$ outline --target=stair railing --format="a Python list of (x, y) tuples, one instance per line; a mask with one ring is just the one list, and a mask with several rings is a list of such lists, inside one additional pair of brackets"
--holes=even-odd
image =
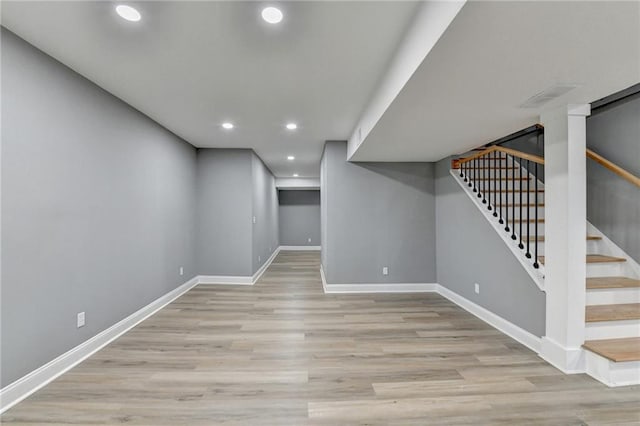
[(586, 153), (587, 157), (595, 161), (609, 170), (617, 174), (621, 177), (638, 187), (640, 187), (640, 177), (635, 176), (630, 172), (624, 169), (593, 151), (589, 149), (586, 149)]
[(539, 243), (544, 239), (539, 234), (539, 225), (543, 220), (539, 218), (539, 208), (545, 205), (541, 195), (543, 191), (538, 186), (539, 165), (544, 166), (544, 158), (505, 147), (495, 145), (474, 154), (456, 161), (454, 167), (459, 168), (459, 175), (500, 223), (505, 225), (504, 231), (510, 234), (511, 239), (518, 242), (518, 247), (525, 252), (526, 258), (531, 259), (534, 268), (539, 269)]

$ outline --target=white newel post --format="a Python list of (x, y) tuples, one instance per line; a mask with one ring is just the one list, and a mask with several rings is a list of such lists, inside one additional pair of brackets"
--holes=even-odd
[(584, 342), (585, 329), (586, 275), (586, 159), (586, 117), (590, 115), (590, 104), (567, 105), (541, 114), (545, 137), (545, 278), (546, 300), (546, 334), (542, 339), (541, 356), (558, 368), (567, 373), (584, 372), (584, 355), (581, 347)]

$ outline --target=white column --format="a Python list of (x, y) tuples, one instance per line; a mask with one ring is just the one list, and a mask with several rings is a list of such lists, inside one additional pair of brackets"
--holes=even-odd
[(543, 113), (540, 118), (545, 130), (545, 279), (546, 301), (546, 334), (542, 339), (541, 356), (558, 368), (567, 373), (584, 372), (584, 355), (581, 347), (584, 342), (585, 329), (586, 279), (586, 231), (586, 117), (590, 115), (590, 104), (570, 105)]

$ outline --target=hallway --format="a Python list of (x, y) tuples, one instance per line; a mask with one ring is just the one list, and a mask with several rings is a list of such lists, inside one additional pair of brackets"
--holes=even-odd
[(255, 286), (199, 285), (69, 372), (2, 415), (2, 423), (29, 424), (110, 424), (183, 425), (240, 424), (258, 425), (345, 424), (549, 424), (557, 425), (606, 424), (640, 424), (640, 387), (609, 388), (585, 375), (564, 375), (523, 346), (436, 294), (392, 294), (324, 295), (319, 273), (320, 254), (314, 251), (282, 251)]

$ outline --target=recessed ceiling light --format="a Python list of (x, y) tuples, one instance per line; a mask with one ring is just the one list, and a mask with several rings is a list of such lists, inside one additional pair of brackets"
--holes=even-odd
[(118, 5), (115, 9), (119, 16), (128, 21), (137, 22), (141, 20), (141, 14), (134, 8), (130, 6), (126, 5)]
[(287, 160), (294, 160), (295, 158), (294, 156), (290, 155), (288, 157), (287, 155)]
[(234, 125), (232, 123), (228, 122), (224, 122), (222, 125), (223, 128), (226, 129), (233, 129), (234, 127)]
[(293, 123), (288, 123), (287, 125), (286, 123), (286, 128), (290, 130), (294, 130), (297, 129), (297, 124)]
[(293, 173), (293, 177), (298, 177), (299, 176), (296, 172), (294, 175)]
[(282, 21), (283, 17), (283, 13), (277, 8), (273, 7), (267, 7), (263, 9), (261, 14), (263, 19), (267, 22), (271, 24), (276, 24)]

